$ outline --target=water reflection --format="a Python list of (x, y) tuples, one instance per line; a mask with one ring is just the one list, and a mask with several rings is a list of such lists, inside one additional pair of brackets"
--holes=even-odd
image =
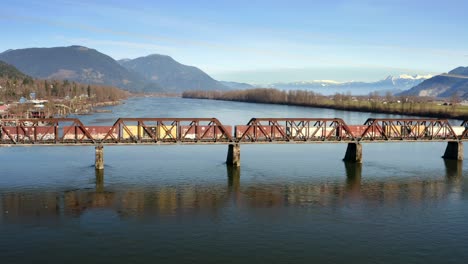
[(359, 198), (360, 193), (361, 189), (362, 167), (362, 163), (350, 162), (344, 162), (346, 174), (346, 190), (351, 198)]
[(96, 192), (103, 192), (104, 190), (104, 170), (95, 170), (95, 176)]
[(414, 204), (444, 200), (449, 197), (453, 199), (454, 190), (460, 193), (462, 189), (462, 162), (443, 161), (446, 167), (446, 177), (422, 179), (405, 178), (401, 180), (395, 180), (370, 178), (364, 180), (362, 176), (362, 164), (352, 163), (345, 163), (344, 175), (334, 178), (334, 181), (289, 182), (257, 183), (240, 183), (241, 168), (227, 167), (227, 185), (211, 184), (199, 185), (195, 184), (179, 186), (146, 186), (114, 189), (105, 187), (103, 171), (96, 171), (96, 186), (92, 189), (69, 190), (60, 192), (6, 193), (0, 196), (1, 211), (0, 222), (11, 223), (30, 223), (55, 222), (62, 217), (80, 217), (84, 212), (103, 208), (113, 210), (121, 217), (188, 216), (202, 214), (216, 216), (229, 208), (246, 209), (305, 206), (326, 206), (335, 208), (353, 203), (366, 203), (369, 207), (375, 204), (387, 206)]
[(238, 204), (240, 197), (241, 197), (240, 192), (240, 167), (234, 166), (226, 166), (227, 170), (228, 188), (228, 194), (230, 198), (234, 204)]
[(455, 160), (443, 159), (446, 171), (446, 175), (449, 180), (458, 180), (462, 178), (463, 168), (463, 161), (457, 160)]

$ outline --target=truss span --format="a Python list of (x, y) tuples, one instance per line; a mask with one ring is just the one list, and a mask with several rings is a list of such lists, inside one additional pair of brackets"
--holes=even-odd
[(245, 125), (223, 125), (217, 118), (119, 118), (112, 126), (85, 126), (79, 119), (69, 118), (52, 118), (50, 119), (0, 119), (0, 145), (104, 145), (127, 144), (238, 144), (283, 143), (314, 143), (327, 142), (332, 143), (371, 142), (426, 141), (464, 141), (468, 139), (468, 121), (464, 121), (460, 126), (451, 125), (447, 119), (369, 119), (363, 124), (355, 124), (349, 125), (343, 120), (339, 118), (253, 118)]

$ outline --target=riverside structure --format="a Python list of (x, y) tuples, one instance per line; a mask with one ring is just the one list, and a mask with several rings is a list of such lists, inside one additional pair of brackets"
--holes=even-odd
[(362, 125), (349, 125), (339, 118), (252, 118), (246, 125), (224, 126), (217, 118), (120, 118), (111, 126), (85, 126), (79, 119), (71, 118), (52, 118), (48, 119), (0, 119), (0, 146), (80, 146), (91, 145), (95, 146), (95, 169), (104, 170), (104, 146), (121, 145), (202, 144), (223, 144), (228, 145), (228, 150), (226, 164), (232, 166), (240, 166), (240, 144), (290, 144), (313, 143), (348, 143), (344, 161), (362, 163), (362, 143), (419, 142), (432, 142), (436, 141), (448, 143), (443, 158), (448, 159), (463, 160), (463, 141), (468, 141), (468, 121), (463, 121), (460, 126), (453, 126), (445, 119), (369, 119)]

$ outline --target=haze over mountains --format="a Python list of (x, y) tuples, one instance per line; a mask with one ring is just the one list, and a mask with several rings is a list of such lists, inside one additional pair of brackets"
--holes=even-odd
[(391, 76), (376, 82), (361, 82), (357, 81), (345, 82), (338, 82), (330, 80), (320, 80), (296, 82), (276, 83), (265, 85), (253, 85), (245, 83), (217, 81), (201, 70), (193, 66), (184, 65), (165, 55), (154, 54), (133, 59), (116, 60), (96, 50), (81, 46), (70, 46), (68, 47), (40, 48), (33, 48), (10, 50), (0, 53), (0, 59), (14, 66), (20, 71), (34, 78), (47, 79), (65, 79), (82, 83), (111, 85), (133, 92), (172, 92), (177, 93), (189, 90), (210, 90), (247, 89), (255, 87), (271, 87), (286, 90), (294, 89), (309, 90), (326, 95), (337, 93), (349, 93), (357, 95), (365, 95), (371, 92), (411, 95), (442, 97), (450, 97), (454, 92), (463, 98), (468, 98), (468, 67), (459, 67), (446, 74), (435, 76), (407, 75)]
[(131, 60), (122, 60), (118, 62), (109, 56), (92, 49), (81, 46), (71, 46), (67, 47), (39, 48), (8, 50), (0, 54), (0, 60), (13, 65), (26, 74), (36, 78), (47, 79), (65, 79), (82, 83), (111, 85), (135, 92), (180, 92), (186, 90), (197, 89), (208, 90), (228, 88), (212, 78), (198, 68), (180, 64), (168, 56), (158, 55), (152, 55)]
[(382, 80), (375, 82), (360, 82), (356, 81), (346, 82), (339, 82), (331, 80), (320, 80), (285, 83), (275, 83), (268, 86), (270, 87), (288, 90), (303, 89), (309, 90), (326, 95), (335, 94), (336, 92), (345, 93), (349, 92), (354, 95), (366, 95), (372, 92), (376, 92), (382, 94), (389, 92), (393, 94), (409, 89), (419, 84), (426, 79), (433, 77), (429, 75), (422, 76), (422, 75), (401, 75), (397, 76), (389, 76)]

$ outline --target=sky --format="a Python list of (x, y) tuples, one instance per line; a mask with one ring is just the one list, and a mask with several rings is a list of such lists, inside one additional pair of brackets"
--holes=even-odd
[(87, 1), (54, 0), (50, 1), (0, 0), (0, 51), (11, 49), (80, 45), (95, 49), (116, 59), (141, 57), (151, 54), (165, 54), (184, 64), (198, 67), (216, 79), (261, 84), (267, 83), (316, 80), (357, 81), (376, 81), (389, 75), (408, 74), (436, 74), (446, 72), (458, 66), (468, 66), (468, 1), (420, 1), (416, 0), (368, 1), (339, 0), (317, 1), (273, 1), (240, 0), (222, 1), (159, 1)]

